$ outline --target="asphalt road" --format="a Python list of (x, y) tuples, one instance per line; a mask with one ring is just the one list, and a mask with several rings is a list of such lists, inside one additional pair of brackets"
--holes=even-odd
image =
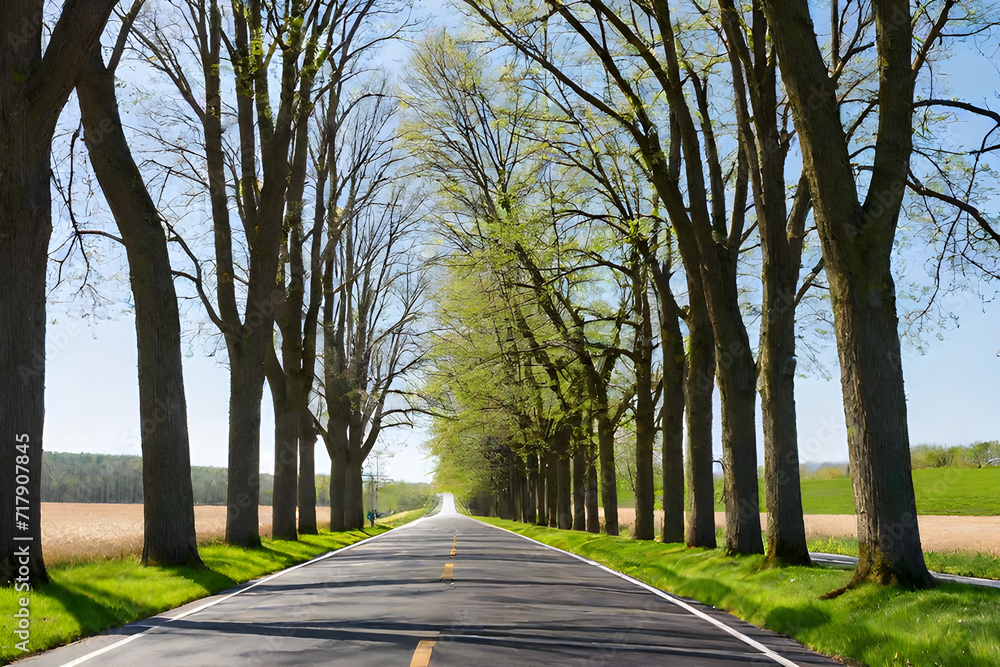
[(711, 608), (658, 593), (589, 562), (451, 512), (444, 511), (316, 561), (111, 632), (19, 662), (27, 667), (60, 666), (128, 667), (226, 665), (349, 665), (353, 666), (524, 665), (837, 665), (791, 640), (757, 628)]

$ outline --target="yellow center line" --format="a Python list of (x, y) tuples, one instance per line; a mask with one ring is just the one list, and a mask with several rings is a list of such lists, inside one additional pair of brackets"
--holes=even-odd
[(449, 562), (450, 563), (445, 564), (443, 572), (441, 576), (441, 580), (452, 579), (453, 575), (453, 563)]
[(437, 640), (420, 640), (411, 660), (410, 667), (427, 667), (429, 664), (433, 648)]
[(457, 531), (456, 529), (453, 543), (453, 547), (450, 553), (450, 557), (454, 557), (456, 555), (457, 547)]

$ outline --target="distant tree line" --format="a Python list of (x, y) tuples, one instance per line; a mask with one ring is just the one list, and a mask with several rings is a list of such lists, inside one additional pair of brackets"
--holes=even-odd
[(936, 444), (923, 444), (915, 446), (910, 450), (913, 469), (952, 467), (977, 468), (1000, 465), (1000, 440), (974, 442), (970, 444), (952, 446)]
[[(90, 503), (143, 503), (142, 460), (139, 456), (80, 453), (46, 452), (42, 465), (41, 502)], [(192, 465), (191, 474), (195, 505), (226, 505), (227, 489), (227, 468)], [(379, 489), (380, 508), (404, 511), (422, 507), (434, 493), (429, 485), (401, 482), (391, 482)], [(271, 506), (273, 497), (273, 474), (260, 474), (260, 505)], [(317, 506), (329, 506), (329, 475), (316, 475)]]
[[(46, 452), (42, 465), (41, 502), (116, 503), (143, 503), (142, 460), (139, 456), (78, 453)], [(222, 505), (226, 503), (227, 481), (227, 468), (192, 466), (191, 474), (195, 505)], [(261, 489), (261, 504), (270, 505), (272, 496), (273, 475), (262, 474), (260, 479)]]

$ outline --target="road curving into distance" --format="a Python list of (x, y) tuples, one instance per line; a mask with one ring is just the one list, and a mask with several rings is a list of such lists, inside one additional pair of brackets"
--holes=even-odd
[(699, 603), (670, 596), (589, 561), (457, 514), (448, 495), (436, 514), (339, 551), (186, 606), (19, 662), (26, 667), (132, 667), (222, 665), (296, 666), (309, 665), (391, 666), (550, 665), (626, 666), (631, 665), (838, 665), (789, 639), (758, 628)]

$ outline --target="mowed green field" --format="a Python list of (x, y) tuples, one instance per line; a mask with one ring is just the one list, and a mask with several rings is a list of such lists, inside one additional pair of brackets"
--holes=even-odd
[[(980, 469), (960, 468), (939, 468), (914, 470), (913, 475), (918, 514), (933, 515), (1000, 516), (1000, 467), (992, 466)], [(844, 477), (830, 480), (806, 480), (802, 482), (803, 509), (806, 514), (855, 514), (850, 478)]]
[[(979, 469), (973, 468), (935, 468), (914, 470), (913, 475), (918, 513), (924, 515), (1000, 516), (1000, 467), (990, 466)], [(835, 479), (807, 479), (802, 481), (803, 508), (806, 514), (855, 514), (850, 478), (844, 477)], [(634, 507), (634, 498), (631, 490), (624, 481), (619, 487), (619, 506), (624, 507)], [(722, 499), (722, 480), (716, 479), (716, 511), (725, 511)], [(760, 483), (761, 512), (765, 511), (763, 483), (761, 478)], [(662, 492), (657, 483), (657, 496)]]

